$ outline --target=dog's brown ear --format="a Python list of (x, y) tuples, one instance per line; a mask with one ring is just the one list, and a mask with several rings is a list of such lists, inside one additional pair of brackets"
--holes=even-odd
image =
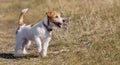
[(54, 11), (49, 11), (51, 12), (46, 12), (46, 15), (50, 18), (51, 18), (58, 12)]
[(50, 19), (52, 16), (52, 12), (46, 12), (46, 14)]

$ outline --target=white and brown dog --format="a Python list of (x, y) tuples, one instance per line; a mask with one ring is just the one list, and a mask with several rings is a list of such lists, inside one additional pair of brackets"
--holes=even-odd
[(14, 53), (14, 57), (18, 57), (19, 56), (18, 54), (18, 50), (21, 46), (22, 48), (23, 54), (27, 54), (26, 49), (31, 43), (31, 41), (35, 41), (35, 42), (37, 45), (37, 49), (40, 54), (44, 57), (47, 56), (47, 49), (49, 45), (49, 43), (51, 39), (51, 36), (50, 38), (52, 31), (53, 27), (56, 26), (60, 28), (63, 26), (63, 22), (65, 22), (65, 19), (60, 16), (60, 14), (55, 11), (47, 12), (46, 14), (47, 16), (41, 21), (31, 27), (31, 25), (26, 25), (23, 21), (24, 14), (28, 11), (28, 8), (24, 9), (23, 9), (20, 15), (19, 22), (18, 21), (19, 26), (16, 33), (16, 44)]

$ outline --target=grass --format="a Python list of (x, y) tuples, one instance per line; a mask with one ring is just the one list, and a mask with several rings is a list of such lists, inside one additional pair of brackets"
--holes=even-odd
[[(70, 0), (30, 0), (32, 1), (27, 0), (23, 1), (11, 0), (0, 0), (0, 65), (120, 65), (120, 28), (120, 1), (118, 0)], [(15, 43), (15, 34), (17, 23), (17, 22), (21, 9), (25, 8), (28, 7), (30, 11), (26, 14), (25, 19), (26, 23), (36, 23), (44, 18), (46, 12), (51, 10), (55, 10), (62, 13), (62, 16), (69, 18), (70, 20), (69, 24), (67, 25), (67, 29), (55, 29), (53, 33), (52, 38), (53, 38), (50, 44), (48, 51), (48, 57), (44, 58), (40, 57), (39, 56), (33, 43), (29, 51), (28, 49), (29, 54), (28, 55), (24, 55), (20, 54), (20, 58), (13, 58), (13, 54)]]

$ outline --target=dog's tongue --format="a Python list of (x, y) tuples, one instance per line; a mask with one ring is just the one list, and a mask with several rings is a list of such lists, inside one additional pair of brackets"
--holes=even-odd
[(64, 27), (62, 26), (64, 25), (60, 25), (60, 28)]

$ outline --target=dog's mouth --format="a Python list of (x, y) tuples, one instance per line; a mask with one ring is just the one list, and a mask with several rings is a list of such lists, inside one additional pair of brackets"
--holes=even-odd
[(63, 24), (59, 22), (54, 22), (54, 24), (60, 28), (64, 27), (63, 26)]

